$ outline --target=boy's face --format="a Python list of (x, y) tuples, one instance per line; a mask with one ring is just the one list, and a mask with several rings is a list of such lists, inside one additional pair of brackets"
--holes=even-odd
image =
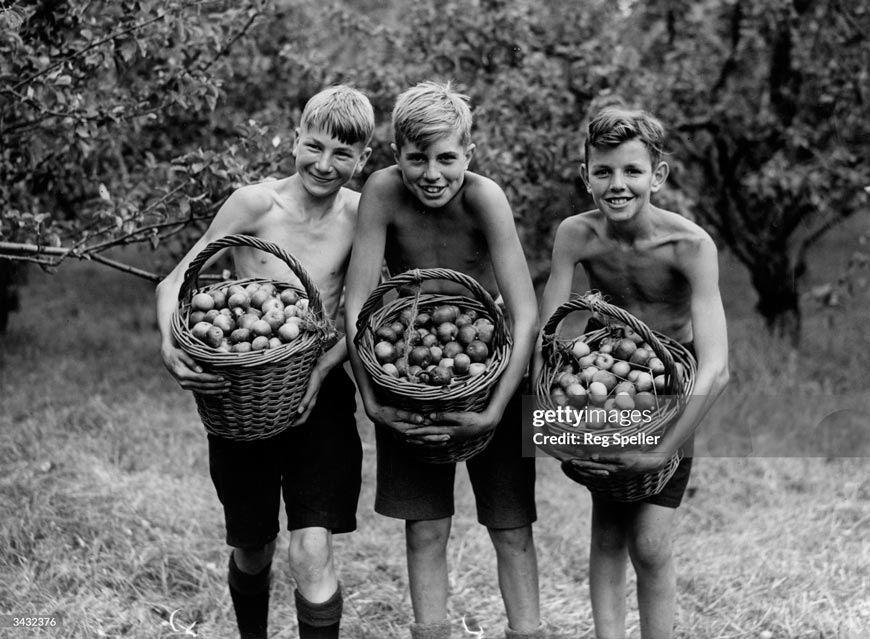
[(590, 147), (587, 162), (581, 166), (581, 176), (596, 205), (609, 221), (618, 222), (628, 221), (649, 207), (651, 194), (658, 191), (664, 183), (668, 174), (668, 165), (664, 162), (659, 162), (657, 166), (653, 167), (648, 149), (640, 139), (632, 139), (611, 148), (600, 148)]
[(305, 189), (314, 197), (326, 197), (332, 195), (351, 180), (363, 167), (371, 153), (371, 148), (366, 147), (364, 143), (347, 144), (319, 129), (303, 127), (296, 130), (296, 137), (293, 148), (293, 154), (295, 158), (295, 167)]
[(423, 205), (429, 208), (439, 208), (445, 206), (456, 194), (464, 183), (464, 177), (474, 151), (474, 144), (462, 145), (460, 132), (454, 132), (436, 140), (426, 148), (421, 148), (407, 141), (400, 150), (394, 143), (392, 148), (396, 162), (402, 174), (404, 184)]

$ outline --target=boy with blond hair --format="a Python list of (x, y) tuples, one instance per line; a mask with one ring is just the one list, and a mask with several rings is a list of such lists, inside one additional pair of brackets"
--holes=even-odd
[[(412, 443), (448, 441), (497, 429), (487, 449), (465, 462), (476, 498), (478, 520), (486, 526), (496, 551), (499, 583), (508, 618), (507, 637), (540, 637), (537, 566), (531, 526), (536, 517), (534, 498), (534, 459), (521, 457), (519, 388), (533, 349), (537, 320), (532, 283), (507, 199), (498, 184), (468, 170), (474, 150), (470, 135), (472, 117), (466, 98), (445, 85), (425, 81), (398, 96), (393, 113), (395, 164), (371, 175), (362, 192), (358, 232), (349, 269), (346, 308), (347, 339), (354, 371), (367, 414), (376, 425), (378, 465), (375, 510), (381, 514), (405, 520), (409, 584), (415, 623), (410, 627), (413, 639), (445, 639), (452, 632), (447, 613), (448, 575), (446, 552), (452, 519), (455, 464), (429, 464), (415, 461), (404, 448)], [(509, 363), (493, 391), (488, 406), (481, 412), (448, 412), (420, 415), (380, 404), (353, 345), (359, 311), (379, 279), (383, 259), (393, 275), (414, 268), (448, 268), (468, 274), (496, 298), (501, 293), (512, 322), (513, 351)], [(461, 293), (448, 282), (426, 281), (423, 288), (453, 294)], [(397, 433), (410, 444), (398, 441)]]
[[(290, 533), (289, 566), (296, 584), (295, 596), (300, 639), (338, 638), (343, 600), (333, 561), (332, 534), (353, 531), (361, 478), (361, 445), (355, 424), (355, 387), (341, 366), (348, 356), (343, 339), (317, 360), (299, 409), (299, 417), (294, 426), (269, 439), (239, 442), (208, 435), (210, 472), (225, 514), (227, 543), (234, 548), (229, 559), (228, 585), (242, 639), (259, 639), (267, 637), (270, 572), (279, 526), (279, 507), (282, 489)], [(186, 268), (198, 253), (210, 243), (229, 234), (246, 234), (274, 242), (294, 256), (305, 268), (320, 292), (326, 317), (336, 320), (356, 226), (359, 194), (344, 186), (362, 170), (371, 152), (369, 145), (374, 129), (374, 113), (367, 97), (347, 86), (333, 86), (312, 97), (304, 107), (293, 148), (296, 172), (290, 177), (241, 187), (228, 198), (203, 235), (157, 289), (157, 312), (162, 341), (161, 352), (165, 366), (184, 389), (206, 394), (226, 392), (227, 383), (220, 376), (207, 374), (175, 343), (169, 328)], [(284, 261), (249, 246), (231, 250), (238, 276), (289, 281), (298, 281)]]
[[(542, 317), (548, 317), (569, 298), (577, 264), (582, 265), (590, 289), (600, 291), (607, 301), (628, 311), (652, 328), (697, 351), (698, 365), (693, 395), (685, 411), (652, 451), (604, 455), (566, 462), (563, 466), (568, 475), (614, 475), (652, 471), (664, 465), (680, 449), (684, 456), (674, 475), (660, 493), (636, 503), (617, 503), (593, 496), (592, 529), (589, 576), (596, 635), (600, 639), (625, 637), (625, 565), (630, 558), (637, 575), (637, 593), (642, 639), (667, 639), (673, 635), (676, 581), (671, 547), (675, 510), (680, 504), (691, 470), (694, 431), (728, 382), (726, 323), (718, 285), (717, 249), (707, 232), (681, 215), (654, 206), (649, 198), (663, 186), (670, 168), (662, 159), (664, 128), (647, 112), (608, 108), (597, 114), (589, 124), (581, 176), (597, 208), (565, 219), (558, 228), (554, 244), (551, 271), (541, 302)], [(536, 353), (534, 370), (541, 369), (540, 353)]]

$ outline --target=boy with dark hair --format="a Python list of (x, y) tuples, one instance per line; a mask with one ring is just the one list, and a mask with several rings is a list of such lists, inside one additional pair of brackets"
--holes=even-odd
[[(289, 565), (297, 587), (295, 594), (300, 638), (338, 638), (343, 599), (333, 563), (332, 534), (353, 531), (361, 478), (361, 446), (355, 423), (355, 388), (342, 366), (348, 355), (343, 339), (320, 357), (313, 370), (294, 426), (269, 439), (239, 442), (208, 435), (210, 472), (225, 514), (228, 544), (233, 547), (229, 563), (228, 583), (242, 639), (258, 639), (267, 637), (270, 571), (279, 525), (279, 507), (282, 488), (290, 533)], [(304, 267), (321, 293), (325, 316), (336, 320), (356, 226), (359, 194), (344, 187), (367, 163), (374, 126), (373, 107), (361, 92), (346, 86), (333, 86), (313, 96), (305, 106), (293, 148), (296, 172), (291, 177), (239, 187), (225, 202), (202, 237), (157, 288), (157, 311), (162, 340), (161, 354), (166, 367), (183, 388), (201, 393), (225, 393), (227, 384), (218, 376), (205, 373), (175, 342), (169, 327), (185, 271), (194, 257), (211, 242), (229, 234), (247, 234), (268, 240), (289, 251)], [(238, 276), (293, 281), (297, 279), (282, 260), (251, 247), (237, 247), (232, 252)]]
[[(625, 565), (629, 557), (637, 573), (637, 591), (642, 639), (671, 638), (673, 630), (676, 584), (671, 546), (675, 510), (680, 504), (691, 470), (693, 433), (728, 381), (726, 322), (718, 286), (717, 247), (705, 231), (681, 215), (653, 206), (649, 198), (663, 186), (670, 170), (662, 158), (665, 131), (660, 123), (646, 112), (607, 108), (596, 115), (589, 124), (585, 160), (580, 174), (597, 208), (565, 219), (558, 228), (554, 244), (551, 271), (541, 302), (542, 317), (548, 317), (570, 297), (576, 265), (581, 264), (590, 288), (601, 292), (607, 301), (628, 311), (653, 329), (695, 349), (698, 363), (693, 395), (685, 411), (652, 451), (602, 455), (594, 459), (574, 459), (564, 465), (567, 473), (601, 475), (647, 472), (661, 467), (680, 449), (684, 456), (675, 474), (660, 493), (634, 504), (612, 502), (593, 496), (592, 532), (590, 556), (590, 590), (597, 637), (625, 637)], [(540, 370), (540, 353), (536, 353), (535, 369)]]
[[(412, 442), (437, 442), (497, 430), (488, 448), (466, 462), (476, 499), (478, 520), (487, 527), (496, 551), (499, 582), (508, 618), (507, 637), (539, 637), (538, 573), (531, 525), (536, 517), (534, 498), (534, 459), (522, 457), (518, 390), (532, 352), (537, 321), (533, 287), (507, 198), (495, 182), (467, 170), (475, 148), (470, 138), (472, 116), (466, 98), (448, 86), (425, 81), (398, 96), (393, 113), (395, 165), (373, 173), (365, 185), (360, 205), (360, 223), (349, 269), (346, 309), (347, 338), (351, 360), (367, 414), (375, 422), (378, 454), (376, 512), (405, 520), (409, 583), (415, 622), (410, 629), (413, 639), (441, 639), (451, 636), (447, 617), (448, 575), (446, 551), (454, 508), (453, 499), (455, 464), (427, 464), (413, 460), (391, 430)], [(413, 268), (450, 268), (471, 276), (496, 298), (500, 291), (512, 322), (513, 352), (484, 412), (447, 412), (421, 416), (380, 404), (353, 345), (359, 311), (379, 279), (384, 258), (391, 273), (397, 274)], [(462, 294), (446, 282), (426, 281), (427, 290)]]

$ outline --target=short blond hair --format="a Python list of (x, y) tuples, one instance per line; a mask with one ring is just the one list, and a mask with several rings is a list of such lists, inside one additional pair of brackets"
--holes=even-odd
[(321, 91), (308, 100), (301, 115), (300, 124), (303, 128), (314, 128), (322, 130), (343, 143), (350, 145), (360, 143), (368, 145), (374, 133), (375, 121), (373, 108), (368, 98), (361, 91), (346, 85), (334, 85)]
[(471, 138), (472, 116), (469, 104), (469, 97), (454, 90), (449, 82), (442, 84), (431, 81), (424, 81), (400, 94), (396, 100), (392, 115), (395, 144), (400, 148), (407, 143), (411, 143), (422, 148), (426, 148), (439, 138), (457, 131), (460, 133), (460, 143), (466, 145), (470, 143)]

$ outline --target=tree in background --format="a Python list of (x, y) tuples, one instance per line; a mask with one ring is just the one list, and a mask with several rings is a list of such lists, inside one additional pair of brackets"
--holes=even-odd
[(762, 3), (739, 0), (668, 0), (639, 4), (634, 27), (645, 33), (635, 41), (643, 42), (643, 58), (630, 85), (674, 126), (678, 186), (692, 198), (695, 213), (749, 270), (758, 299), (757, 308), (771, 330), (796, 342), (800, 334), (800, 281), (806, 271), (807, 250), (834, 227), (866, 207), (866, 169), (860, 169), (870, 152), (870, 48), (866, 45), (870, 24), (870, 8), (861, 3), (843, 3), (836, 0), (780, 0)]
[(758, 308), (771, 329), (796, 337), (800, 331), (799, 281), (806, 268), (806, 250), (836, 224), (858, 211), (862, 184), (857, 162), (868, 155), (868, 9), (832, 0), (776, 0), (767, 4), (736, 0), (638, 0), (534, 3), (530, 0), (453, 0), (442, 2), (271, 0), (197, 2), (141, 0), (75, 2), (45, 0), (0, 4), (0, 257), (54, 264), (69, 256), (87, 256), (155, 280), (159, 274), (133, 270), (103, 256), (108, 247), (143, 241), (178, 252), (190, 245), (190, 230), (207, 221), (235, 186), (289, 171), (286, 160), (300, 108), (322, 85), (349, 82), (369, 93), (380, 121), (369, 171), (391, 162), (389, 116), (395, 94), (422, 79), (451, 80), (472, 98), (475, 109), (476, 169), (501, 183), (510, 197), (533, 275), (546, 278), (553, 231), (560, 220), (591, 205), (576, 184), (584, 126), (591, 110), (604, 102), (621, 100), (657, 112), (674, 132), (673, 179), (661, 202), (697, 217), (748, 267), (759, 298)]

